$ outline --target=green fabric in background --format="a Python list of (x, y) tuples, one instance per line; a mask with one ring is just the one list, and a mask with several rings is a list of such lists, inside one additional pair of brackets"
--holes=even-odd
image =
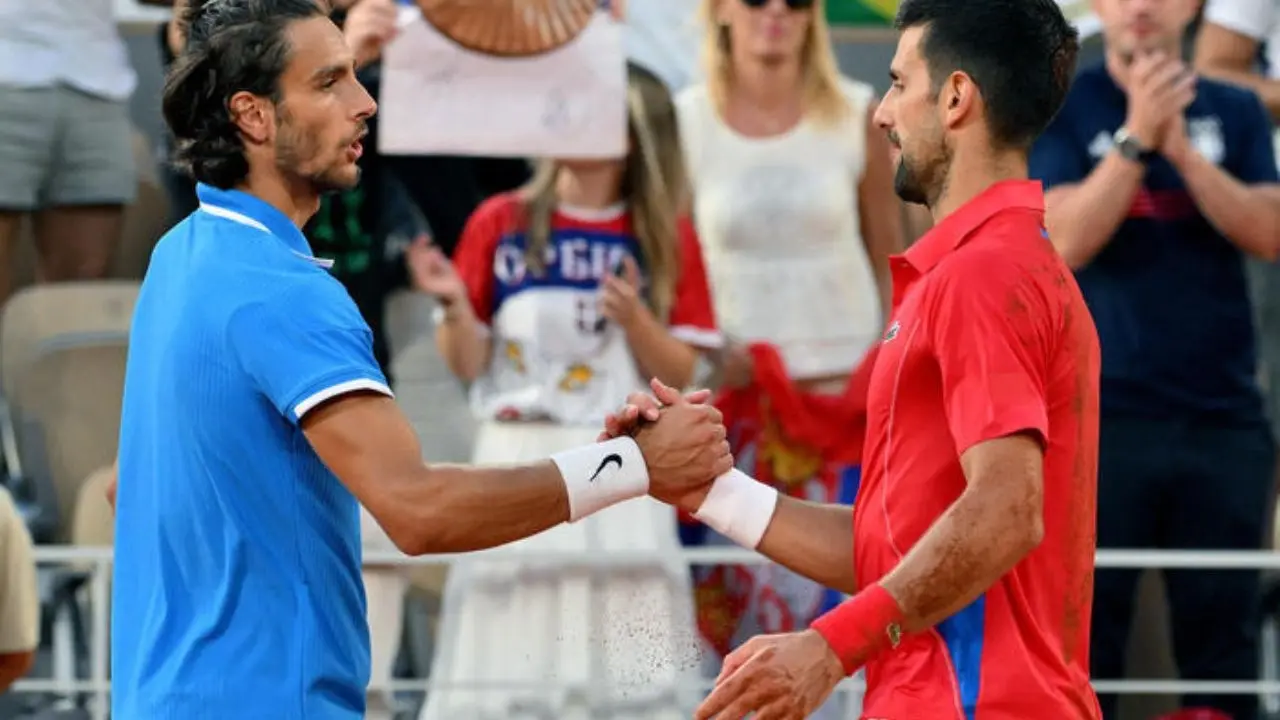
[(826, 13), (829, 23), (834, 26), (877, 27), (891, 27), (893, 15), (897, 6), (897, 0), (826, 0)]

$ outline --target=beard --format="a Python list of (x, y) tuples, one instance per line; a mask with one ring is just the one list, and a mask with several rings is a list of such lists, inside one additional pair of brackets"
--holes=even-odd
[(352, 167), (345, 153), (350, 142), (328, 153), (322, 149), (317, 133), (309, 133), (298, 127), (286, 117), (280, 123), (275, 148), (278, 168), (284, 173), (308, 184), (317, 195), (331, 193), (351, 189), (357, 185), (361, 175), (359, 166)]
[(900, 154), (894, 177), (894, 186), (896, 194), (904, 202), (932, 207), (945, 189), (946, 180), (951, 158), (951, 151), (942, 143), (928, 159), (922, 162), (903, 150)]
[(928, 195), (917, 174), (912, 168), (905, 154), (902, 154), (899, 159), (894, 178), (894, 189), (899, 198), (905, 202), (913, 204), (928, 205)]

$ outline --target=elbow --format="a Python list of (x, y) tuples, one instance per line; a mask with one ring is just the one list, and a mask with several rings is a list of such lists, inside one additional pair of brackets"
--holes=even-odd
[(400, 552), (411, 557), (417, 557), (458, 551), (457, 543), (450, 538), (450, 528), (456, 528), (458, 524), (450, 522), (431, 510), (421, 511), (413, 511), (406, 507), (400, 516), (384, 526), (387, 536)]
[(1259, 259), (1269, 263), (1277, 261), (1280, 257), (1280, 243), (1280, 237), (1270, 237), (1265, 243), (1261, 245), (1260, 251), (1256, 252), (1255, 256)]
[(434, 550), (433, 538), (423, 529), (402, 528), (393, 533), (388, 527), (387, 534), (392, 542), (401, 553), (411, 557), (415, 557), (432, 554), (439, 551)]
[(1083, 243), (1073, 236), (1064, 233), (1053, 235), (1053, 245), (1068, 268), (1074, 272), (1080, 270), (1092, 259), (1090, 255), (1083, 251)]
[(1032, 514), (1023, 525), (1023, 531), (1020, 538), (1021, 542), (1022, 555), (1024, 556), (1030, 553), (1040, 546), (1044, 539), (1045, 532), (1043, 515), (1040, 511)]
[(420, 522), (400, 528), (397, 532), (388, 531), (388, 536), (400, 552), (411, 557), (441, 554), (460, 551), (448, 536), (448, 523), (423, 517)]
[(1264, 226), (1263, 236), (1258, 244), (1261, 251), (1256, 255), (1265, 262), (1275, 262), (1280, 259), (1280, 212), (1274, 213), (1271, 221)]

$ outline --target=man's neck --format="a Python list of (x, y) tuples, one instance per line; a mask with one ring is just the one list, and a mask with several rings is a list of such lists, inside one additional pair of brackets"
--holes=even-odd
[(765, 111), (784, 108), (800, 99), (802, 91), (801, 83), (802, 77), (799, 59), (778, 61), (749, 57), (737, 57), (733, 59), (732, 88), (733, 95)]
[(255, 172), (251, 170), (245, 181), (236, 188), (266, 202), (287, 216), (297, 227), (302, 228), (319, 209), (320, 197), (311, 184), (299, 181), (291, 181), (277, 172)]
[(940, 196), (931, 204), (930, 209), (936, 225), (997, 183), (1009, 180), (1028, 180), (1028, 165), (1025, 153), (1020, 151), (1011, 151), (989, 155), (982, 155), (967, 159), (958, 154), (952, 163), (945, 188)]

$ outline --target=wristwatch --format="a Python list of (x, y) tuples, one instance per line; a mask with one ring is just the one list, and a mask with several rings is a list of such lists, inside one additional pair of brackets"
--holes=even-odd
[(1113, 135), (1113, 145), (1121, 157), (1133, 162), (1144, 163), (1149, 159), (1152, 151), (1144, 145), (1124, 127), (1120, 127)]

